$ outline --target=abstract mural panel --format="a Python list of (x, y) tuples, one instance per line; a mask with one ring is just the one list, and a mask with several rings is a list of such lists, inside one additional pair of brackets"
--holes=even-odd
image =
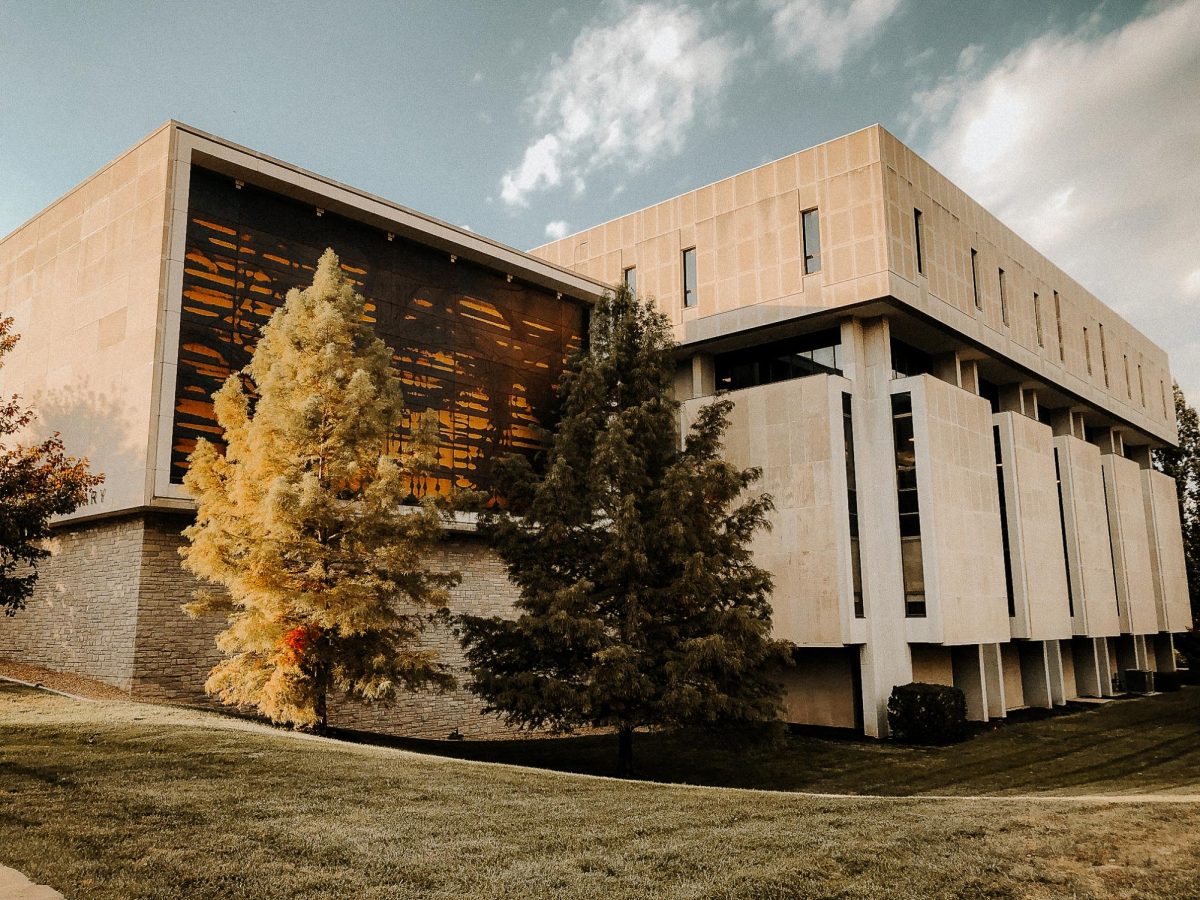
[(430, 409), (437, 413), (440, 435), (439, 463), (432, 477), (414, 488), (414, 494), (447, 493), (456, 488), (492, 491), (491, 470), (498, 457), (515, 452), (533, 456), (543, 447), (538, 427), (554, 404), (557, 383), (569, 354), (581, 345), (586, 306), (462, 260), (329, 212), (318, 216), (314, 207), (194, 166), (191, 173), (172, 455), (172, 481), (181, 481), (198, 437), (221, 442), (210, 398), (228, 376), (248, 364), (260, 331), (291, 288), (310, 285), (317, 260), (327, 246), (336, 251), (348, 276), (368, 301), (368, 315), (381, 338), (388, 344), (405, 392), (408, 420), (400, 423), (397, 439), (403, 443), (411, 420)]

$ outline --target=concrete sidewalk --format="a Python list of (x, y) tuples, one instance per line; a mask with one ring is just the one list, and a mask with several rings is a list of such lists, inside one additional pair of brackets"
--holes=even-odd
[(0, 865), (0, 897), (4, 900), (64, 900), (63, 895), (48, 886), (34, 884), (25, 876), (17, 870)]

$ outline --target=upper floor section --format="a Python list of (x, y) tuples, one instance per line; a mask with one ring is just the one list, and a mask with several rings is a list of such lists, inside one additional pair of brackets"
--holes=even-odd
[(877, 124), (534, 249), (532, 254), (610, 285), (625, 280), (656, 301), (675, 327), (679, 342), (699, 347), (740, 333), (871, 304), (887, 304), (934, 328), (964, 349), (1013, 367), (1014, 380), (1049, 385), (1085, 408), (1091, 406), (1159, 443), (1177, 440), (1167, 354)]

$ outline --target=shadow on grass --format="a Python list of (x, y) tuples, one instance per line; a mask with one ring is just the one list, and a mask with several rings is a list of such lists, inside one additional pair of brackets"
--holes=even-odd
[[(925, 792), (1006, 792), (1069, 789), (1104, 791), (1181, 789), (1195, 784), (1200, 773), (1200, 691), (1192, 689), (1180, 694), (1114, 701), (1103, 705), (1074, 703), (1058, 710), (1015, 710), (1004, 724), (976, 725), (971, 740), (947, 747), (910, 747), (825, 729), (762, 730), (729, 734), (683, 731), (638, 732), (634, 741), (635, 776), (647, 781), (789, 791), (902, 795)], [(616, 772), (617, 740), (616, 734), (508, 739), (426, 740), (338, 730), (332, 735), (347, 740), (451, 758), (517, 765), (572, 773), (611, 776)]]

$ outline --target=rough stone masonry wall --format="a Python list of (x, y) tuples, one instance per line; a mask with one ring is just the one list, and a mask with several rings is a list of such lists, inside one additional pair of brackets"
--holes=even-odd
[(156, 514), (146, 516), (141, 556), (135, 667), (132, 691), (134, 695), (145, 699), (206, 702), (203, 686), (208, 674), (221, 657), (215, 643), (215, 636), (223, 624), (220, 619), (193, 620), (185, 615), (180, 606), (193, 599), (200, 582), (183, 568), (179, 550), (184, 542), (182, 531), (191, 521), (191, 516)]
[(143, 522), (139, 516), (66, 526), (56, 531), (49, 545), (51, 556), (40, 564), (37, 586), (25, 609), (10, 617), (0, 615), (0, 658), (36, 664), (58, 671), (88, 676), (129, 691), (133, 680), (137, 616), (139, 569), (143, 540)]
[[(141, 595), (138, 613), (136, 666), (133, 693), (143, 698), (192, 702), (204, 701), (203, 682), (220, 657), (213, 639), (223, 623), (219, 620), (190, 620), (179, 609), (192, 596), (200, 583), (182, 568), (178, 550), (183, 543), (182, 530), (190, 520), (177, 516), (147, 516), (141, 568)], [(446, 693), (418, 692), (387, 705), (367, 704), (331, 697), (330, 724), (343, 728), (419, 737), (444, 738), (456, 729), (466, 736), (505, 732), (499, 720), (481, 715), (482, 703), (464, 688), (463, 650), (447, 625), (431, 629), (426, 639), (459, 676), (459, 688)], [(450, 534), (441, 543), (432, 562), (435, 569), (461, 571), (463, 581), (452, 591), (451, 612), (503, 615), (511, 612), (516, 595), (502, 564), (481, 539), (472, 535)]]

